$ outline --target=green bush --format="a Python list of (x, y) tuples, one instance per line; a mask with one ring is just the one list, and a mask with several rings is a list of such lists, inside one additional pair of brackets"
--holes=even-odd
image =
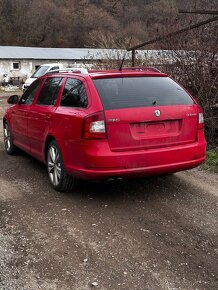
[(218, 150), (211, 150), (207, 151), (207, 157), (206, 161), (204, 165), (204, 168), (209, 169), (217, 173), (218, 173)]

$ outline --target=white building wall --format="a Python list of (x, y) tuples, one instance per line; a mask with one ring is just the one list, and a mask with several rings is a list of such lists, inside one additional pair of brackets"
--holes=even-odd
[[(24, 79), (24, 80), (31, 74), (32, 68), (32, 61), (18, 60), (0, 60), (0, 83), (1, 81), (2, 83), (4, 74), (8, 74), (9, 79), (12, 78), (18, 78), (18, 76), (21, 80)], [(19, 64), (19, 68), (18, 69), (14, 69), (13, 67), (13, 63), (17, 63)]]
[[(63, 60), (65, 61), (60, 60), (56, 61), (52, 60), (21, 60), (11, 59), (1, 60), (0, 58), (0, 86), (3, 81), (3, 78), (4, 74), (8, 74), (9, 79), (12, 78), (18, 78), (19, 76), (20, 81), (24, 81), (33, 74), (33, 73), (36, 69), (37, 66), (47, 63), (61, 63), (65, 66), (72, 66), (76, 64), (83, 63), (84, 61), (79, 60), (81, 61), (76, 62), (76, 60), (69, 61)], [(13, 67), (13, 63), (19, 63), (19, 69), (14, 69)], [(86, 61), (87, 63), (90, 61)]]

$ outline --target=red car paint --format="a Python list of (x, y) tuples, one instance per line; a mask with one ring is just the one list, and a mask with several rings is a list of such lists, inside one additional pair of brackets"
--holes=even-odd
[[(122, 100), (115, 100), (114, 96), (104, 101), (109, 103), (105, 108), (97, 86), (99, 80), (117, 79), (120, 85), (127, 80), (131, 80), (133, 91), (138, 89), (133, 87), (138, 78), (148, 78), (152, 82), (154, 77), (157, 84), (168, 75), (148, 70), (143, 71), (126, 70), (120, 71), (91, 71), (87, 74), (73, 73), (59, 73), (46, 75), (36, 80), (41, 80), (34, 94), (34, 98), (32, 104), (15, 104), (7, 110), (3, 120), (9, 123), (14, 144), (41, 161), (46, 163), (47, 147), (50, 141), (55, 139), (59, 146), (63, 157), (65, 170), (68, 174), (77, 178), (92, 180), (103, 180), (115, 177), (135, 177), (171, 173), (196, 167), (204, 162), (206, 146), (202, 118), (202, 110), (194, 99), (189, 95), (191, 101), (187, 104), (159, 104), (155, 101), (150, 105), (140, 106), (128, 104), (126, 107), (122, 107)], [(64, 95), (65, 84), (68, 78), (75, 79), (83, 83), (88, 101), (88, 105), (83, 107), (61, 106), (61, 101)], [(40, 105), (37, 100), (45, 82), (48, 78), (61, 78), (56, 100), (53, 105)], [(110, 102), (117, 102), (118, 108), (111, 107)], [(137, 92), (135, 98), (137, 99)]]

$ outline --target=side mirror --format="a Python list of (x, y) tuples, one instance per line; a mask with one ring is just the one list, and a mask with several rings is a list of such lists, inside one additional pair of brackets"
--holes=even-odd
[(11, 96), (7, 99), (7, 103), (10, 104), (18, 104), (19, 98), (19, 96), (17, 95), (13, 95)]

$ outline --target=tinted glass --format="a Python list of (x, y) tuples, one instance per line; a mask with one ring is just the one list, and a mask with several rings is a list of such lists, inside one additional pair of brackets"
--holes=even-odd
[(42, 80), (36, 80), (32, 85), (28, 87), (28, 88), (23, 95), (20, 101), (20, 104), (32, 104), (35, 94), (39, 88), (40, 84), (41, 84)]
[(163, 106), (168, 105), (193, 104), (192, 98), (188, 95), (184, 89), (171, 79), (167, 77), (126, 77), (124, 78), (96, 79), (93, 81), (96, 87), (100, 96), (104, 109), (111, 109), (124, 108), (139, 107), (156, 106), (154, 105)]
[(37, 99), (36, 104), (41, 105), (54, 105), (57, 98), (61, 83), (62, 78), (58, 77), (53, 77), (55, 78), (47, 78), (41, 90)]
[(79, 79), (68, 78), (64, 88), (61, 100), (61, 106), (74, 107), (80, 107), (84, 108), (87, 107), (88, 103), (88, 99), (85, 87), (82, 81), (78, 80)]

